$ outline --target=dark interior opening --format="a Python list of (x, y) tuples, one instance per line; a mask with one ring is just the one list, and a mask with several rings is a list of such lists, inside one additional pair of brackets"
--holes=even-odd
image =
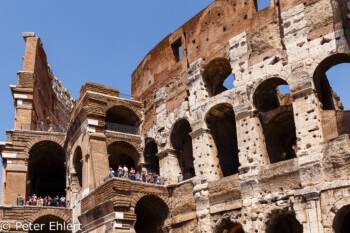
[(220, 166), (224, 177), (232, 175), (238, 173), (238, 169), (240, 165), (238, 157), (239, 150), (238, 149), (236, 127), (235, 115), (232, 106), (228, 104), (221, 104), (212, 108), (207, 114), (206, 121), (214, 140), (217, 149)]
[(74, 154), (73, 158), (73, 162), (74, 168), (76, 173), (74, 178), (76, 178), (78, 182), (77, 183), (79, 186), (80, 189), (82, 186), (82, 162), (83, 164), (82, 156), (82, 152), (80, 147), (77, 147)]
[(346, 233), (350, 232), (350, 205), (344, 207), (339, 210), (338, 211), (334, 219), (333, 226), (334, 232), (337, 233)]
[(45, 215), (35, 220), (33, 224), (40, 224), (41, 227), (39, 229), (41, 230), (31, 230), (28, 232), (35, 232), (50, 233), (54, 232), (59, 233), (67, 233), (72, 232), (67, 229), (67, 224), (65, 221), (58, 217), (53, 215)]
[(139, 129), (138, 127), (140, 123), (140, 120), (136, 113), (130, 109), (124, 106), (117, 106), (111, 108), (106, 112), (106, 116), (105, 120), (106, 124), (106, 129), (108, 130), (125, 133), (132, 134), (139, 134)]
[(303, 227), (296, 218), (295, 213), (286, 211), (278, 211), (274, 213), (273, 213), (269, 220), (267, 224), (268, 225), (267, 229), (267, 233), (303, 233)]
[(266, 147), (269, 157), (270, 163), (274, 163), (285, 160), (291, 159), (296, 157), (297, 149), (296, 127), (295, 126), (293, 110), (293, 100), (290, 93), (282, 94), (279, 88), (281, 85), (284, 90), (287, 84), (284, 80), (277, 78), (273, 78), (267, 80), (260, 84), (255, 93), (253, 98), (254, 104), (259, 113), (259, 117), (263, 128), (263, 132), (265, 137)]
[(319, 64), (314, 73), (313, 79), (319, 101), (321, 102), (323, 110), (344, 110), (343, 106), (338, 95), (333, 90), (330, 84), (326, 73), (333, 67), (342, 63), (350, 63), (350, 55), (346, 54), (335, 54), (325, 59)]
[(232, 71), (230, 63), (228, 59), (224, 58), (216, 58), (207, 64), (202, 75), (205, 83), (205, 85), (210, 96), (214, 96), (219, 94), (227, 90), (227, 89), (224, 85), (225, 80), (232, 74)]
[(162, 199), (156, 196), (152, 195), (148, 195), (141, 198), (137, 203), (135, 209), (136, 216), (137, 220), (135, 226), (136, 233), (163, 233), (162, 228), (167, 217), (169, 213), (169, 209)]
[(111, 168), (115, 171), (117, 171), (119, 165), (123, 167), (125, 165), (127, 166), (129, 170), (132, 168), (136, 169), (135, 165), (137, 164), (139, 156), (137, 150), (131, 145), (127, 143), (123, 142), (116, 142), (107, 147), (107, 151), (109, 155), (109, 164)]
[(42, 196), (42, 197), (50, 195), (52, 198), (56, 195), (65, 195), (66, 182), (65, 163), (65, 152), (61, 146), (54, 142), (50, 141), (43, 141), (34, 145), (31, 149), (29, 153), (30, 154), (28, 164), (28, 181), (27, 196), (30, 195), (35, 194), (39, 197)]
[(154, 173), (159, 174), (159, 159), (157, 155), (158, 151), (158, 148), (156, 143), (152, 140), (147, 143), (144, 151), (145, 165), (146, 168), (148, 173)]
[(171, 136), (171, 142), (174, 149), (177, 150), (179, 162), (182, 172), (183, 178), (184, 180), (189, 179), (195, 176), (194, 163), (193, 165), (194, 157), (193, 159), (192, 139), (190, 135), (189, 134), (192, 130), (188, 121), (186, 120), (179, 120), (174, 126)]

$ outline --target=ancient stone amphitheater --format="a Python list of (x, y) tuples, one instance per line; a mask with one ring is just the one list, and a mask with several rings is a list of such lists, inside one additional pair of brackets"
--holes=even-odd
[[(256, 0), (216, 0), (152, 49), (132, 74), (131, 96), (122, 95), (117, 89), (87, 82), (81, 89), (79, 100), (74, 100), (53, 73), (40, 40), (34, 33), (22, 33), (26, 44), (23, 68), (18, 74), (18, 84), (11, 86), (15, 109), (15, 129), (7, 131), (7, 142), (1, 142), (0, 150), (3, 161), (0, 220), (8, 223), (10, 232), (29, 232), (27, 228), (17, 227), (17, 223), (45, 223), (55, 221), (80, 225), (73, 232), (156, 233), (160, 232), (253, 233), (350, 233), (350, 112), (344, 111), (340, 99), (327, 81), (326, 71), (337, 64), (350, 62), (349, 44), (350, 40), (350, 2), (346, 0), (271, 0), (269, 7), (258, 12)], [(121, 163), (161, 175), (161, 185), (149, 184), (118, 178), (108, 178), (109, 167), (116, 169)], [(17, 194), (27, 197), (33, 193), (44, 196), (58, 194), (67, 196), (68, 208), (16, 206)], [(227, 90), (223, 85), (225, 78), (234, 74), (234, 88)], [(289, 85), (292, 94), (281, 94), (280, 85)]]

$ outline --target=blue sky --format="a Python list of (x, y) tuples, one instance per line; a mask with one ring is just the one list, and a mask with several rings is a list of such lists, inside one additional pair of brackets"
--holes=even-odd
[[(95, 82), (118, 88), (123, 93), (129, 94), (131, 87), (131, 74), (149, 51), (160, 41), (212, 2), (214, 0), (154, 0), (150, 1), (140, 0), (129, 1), (107, 0), (94, 1), (90, 0), (29, 0), (0, 1), (0, 73), (1, 81), (0, 90), (1, 108), (3, 112), (0, 117), (0, 141), (6, 141), (5, 131), (13, 128), (14, 114), (13, 102), (8, 85), (17, 83), (17, 77), (16, 72), (22, 69), (24, 51), (25, 45), (21, 33), (27, 31), (35, 32), (41, 39), (48, 57), (48, 62), (52, 66), (54, 73), (62, 82), (74, 98), (78, 98), (81, 86), (87, 81)], [(344, 105), (350, 110), (350, 93), (347, 89), (350, 85), (350, 78), (346, 77), (349, 73), (343, 66), (332, 73), (335, 78), (330, 80), (335, 90), (342, 98)], [(269, 0), (259, 0), (259, 7), (264, 8)], [(233, 77), (225, 84), (232, 85)]]

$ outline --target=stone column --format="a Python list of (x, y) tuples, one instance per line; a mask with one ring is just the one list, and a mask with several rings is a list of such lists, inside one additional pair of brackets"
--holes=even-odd
[(312, 233), (316, 232), (319, 233), (323, 233), (324, 229), (322, 223), (322, 217), (320, 201), (319, 197), (320, 197), (319, 193), (317, 192), (312, 192), (303, 195), (305, 198), (307, 202), (307, 206), (306, 210), (307, 216), (307, 224), (304, 224), (304, 233)]
[(194, 197), (196, 204), (196, 213), (198, 221), (198, 226), (200, 230), (201, 233), (212, 233), (213, 231), (211, 221), (210, 211), (209, 190), (209, 186), (208, 182), (202, 184), (200, 179), (195, 179), (194, 184), (195, 184), (194, 189)]
[(173, 184), (177, 184), (178, 182), (179, 176), (182, 174), (178, 159), (176, 150), (171, 149), (167, 149), (157, 154), (159, 158), (160, 172), (160, 177), (164, 177), (164, 184), (166, 185)]
[(193, 149), (194, 165), (196, 176), (200, 176), (200, 180), (206, 180), (208, 181), (217, 180), (223, 177), (219, 161), (218, 154), (215, 143), (210, 132), (210, 130), (205, 127), (200, 127), (202, 128), (194, 129), (190, 134), (191, 138), (192, 136)]
[(320, 152), (321, 148), (317, 146), (323, 141), (323, 137), (321, 127), (321, 113), (320, 109), (319, 102), (312, 88), (312, 87), (301, 90), (292, 92), (293, 99), (293, 104), (294, 118), (296, 129), (298, 152), (298, 157), (317, 152), (318, 150)]
[(189, 89), (190, 94), (189, 97), (189, 102), (190, 106), (194, 106), (200, 102), (208, 98), (209, 95), (204, 83), (201, 73), (201, 68), (203, 63), (203, 59), (201, 58), (191, 64), (188, 70), (188, 79), (189, 81), (187, 85)]
[(246, 110), (236, 114), (237, 139), (238, 143), (239, 153), (239, 161), (241, 165), (240, 170), (243, 173), (248, 173), (252, 169), (259, 166), (263, 166), (269, 164), (269, 160), (268, 155), (266, 149), (265, 140), (262, 127), (259, 119), (257, 115), (252, 111)]
[(90, 182), (89, 187), (91, 184), (93, 189), (94, 188), (100, 185), (104, 182), (104, 179), (108, 177), (109, 169), (109, 163), (107, 154), (106, 141), (106, 136), (102, 133), (90, 133), (89, 138), (90, 149), (91, 153), (90, 152), (91, 159), (90, 163), (93, 165), (92, 169), (89, 169), (90, 172), (93, 171), (95, 185), (92, 185), (91, 181)]

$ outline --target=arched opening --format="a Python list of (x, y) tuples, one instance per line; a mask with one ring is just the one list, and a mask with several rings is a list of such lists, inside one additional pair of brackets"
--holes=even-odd
[(231, 66), (229, 60), (225, 58), (216, 58), (210, 62), (206, 65), (203, 74), (203, 78), (209, 94), (209, 96), (214, 96), (219, 94), (227, 90), (227, 89), (224, 85), (225, 80), (230, 76), (233, 77)]
[(238, 155), (238, 149), (236, 127), (235, 115), (232, 106), (229, 104), (221, 104), (209, 109), (211, 110), (207, 113), (206, 120), (207, 125), (213, 137), (217, 150), (220, 166), (224, 177), (232, 175), (238, 173), (239, 162)]
[(349, 233), (350, 231), (350, 205), (348, 205), (343, 207), (339, 210), (337, 212), (333, 222), (333, 228), (335, 233)]
[(154, 173), (159, 174), (159, 159), (157, 155), (158, 151), (158, 148), (156, 143), (154, 142), (156, 141), (151, 140), (146, 144), (144, 152), (145, 164), (145, 168), (146, 168), (148, 173)]
[(35, 230), (33, 229), (28, 232), (37, 232), (48, 233), (52, 232), (61, 233), (67, 233), (72, 232), (70, 228), (66, 222), (62, 219), (56, 216), (52, 215), (46, 215), (40, 217), (33, 222), (33, 225), (36, 224), (36, 226), (40, 226), (39, 230)]
[(52, 197), (56, 195), (65, 195), (66, 181), (65, 174), (66, 176), (65, 163), (65, 152), (63, 148), (55, 142), (49, 141), (42, 141), (35, 144), (31, 149), (29, 153), (28, 169), (27, 196), (30, 195), (35, 194), (42, 197), (50, 195)]
[(164, 221), (168, 218), (169, 210), (165, 202), (160, 198), (156, 196), (152, 195), (148, 195), (141, 198), (137, 203), (135, 207), (135, 212), (137, 220), (135, 226), (136, 233), (163, 233), (162, 229), (164, 225)]
[(183, 180), (189, 179), (195, 176), (194, 163), (193, 165), (194, 157), (193, 159), (192, 139), (190, 135), (190, 134), (192, 130), (188, 121), (183, 119), (184, 120), (180, 120), (176, 123), (175, 124), (171, 134), (171, 142), (173, 147), (177, 152), (180, 167), (182, 172)]
[(75, 176), (73, 176), (73, 183), (78, 185), (78, 189), (81, 189), (82, 185), (82, 167), (83, 165), (82, 152), (80, 147), (77, 147), (74, 153), (73, 160), (73, 164), (75, 171)]
[(135, 112), (128, 108), (120, 105), (121, 106), (116, 106), (111, 108), (106, 112), (106, 116), (105, 120), (106, 124), (106, 129), (108, 130), (125, 133), (134, 134), (139, 134), (139, 128), (140, 120), (138, 116), (137, 116)]
[(277, 78), (272, 78), (261, 83), (254, 94), (253, 98), (254, 104), (259, 113), (259, 117), (263, 128), (263, 132), (265, 137), (266, 147), (269, 157), (271, 163), (275, 163), (281, 161), (291, 159), (296, 157), (297, 148), (296, 131), (292, 104), (293, 102), (288, 85), (284, 80)]
[(350, 69), (350, 55), (346, 54), (335, 54), (325, 59), (319, 64), (314, 73), (313, 79), (317, 94), (323, 110), (344, 110), (344, 107), (340, 100), (340, 98), (337, 94), (332, 88), (330, 84), (329, 78), (335, 81), (333, 86), (340, 88), (342, 86), (347, 87), (346, 83), (350, 83), (350, 79), (346, 76)]
[(117, 142), (108, 146), (107, 151), (109, 155), (109, 164), (112, 169), (116, 171), (117, 171), (119, 166), (123, 166), (126, 165), (129, 170), (132, 166), (135, 170), (135, 165), (137, 165), (139, 157), (139, 155), (136, 149), (131, 145), (125, 142)]
[(296, 218), (295, 214), (294, 212), (284, 211), (275, 211), (271, 215), (267, 224), (267, 233), (303, 233), (303, 227)]

